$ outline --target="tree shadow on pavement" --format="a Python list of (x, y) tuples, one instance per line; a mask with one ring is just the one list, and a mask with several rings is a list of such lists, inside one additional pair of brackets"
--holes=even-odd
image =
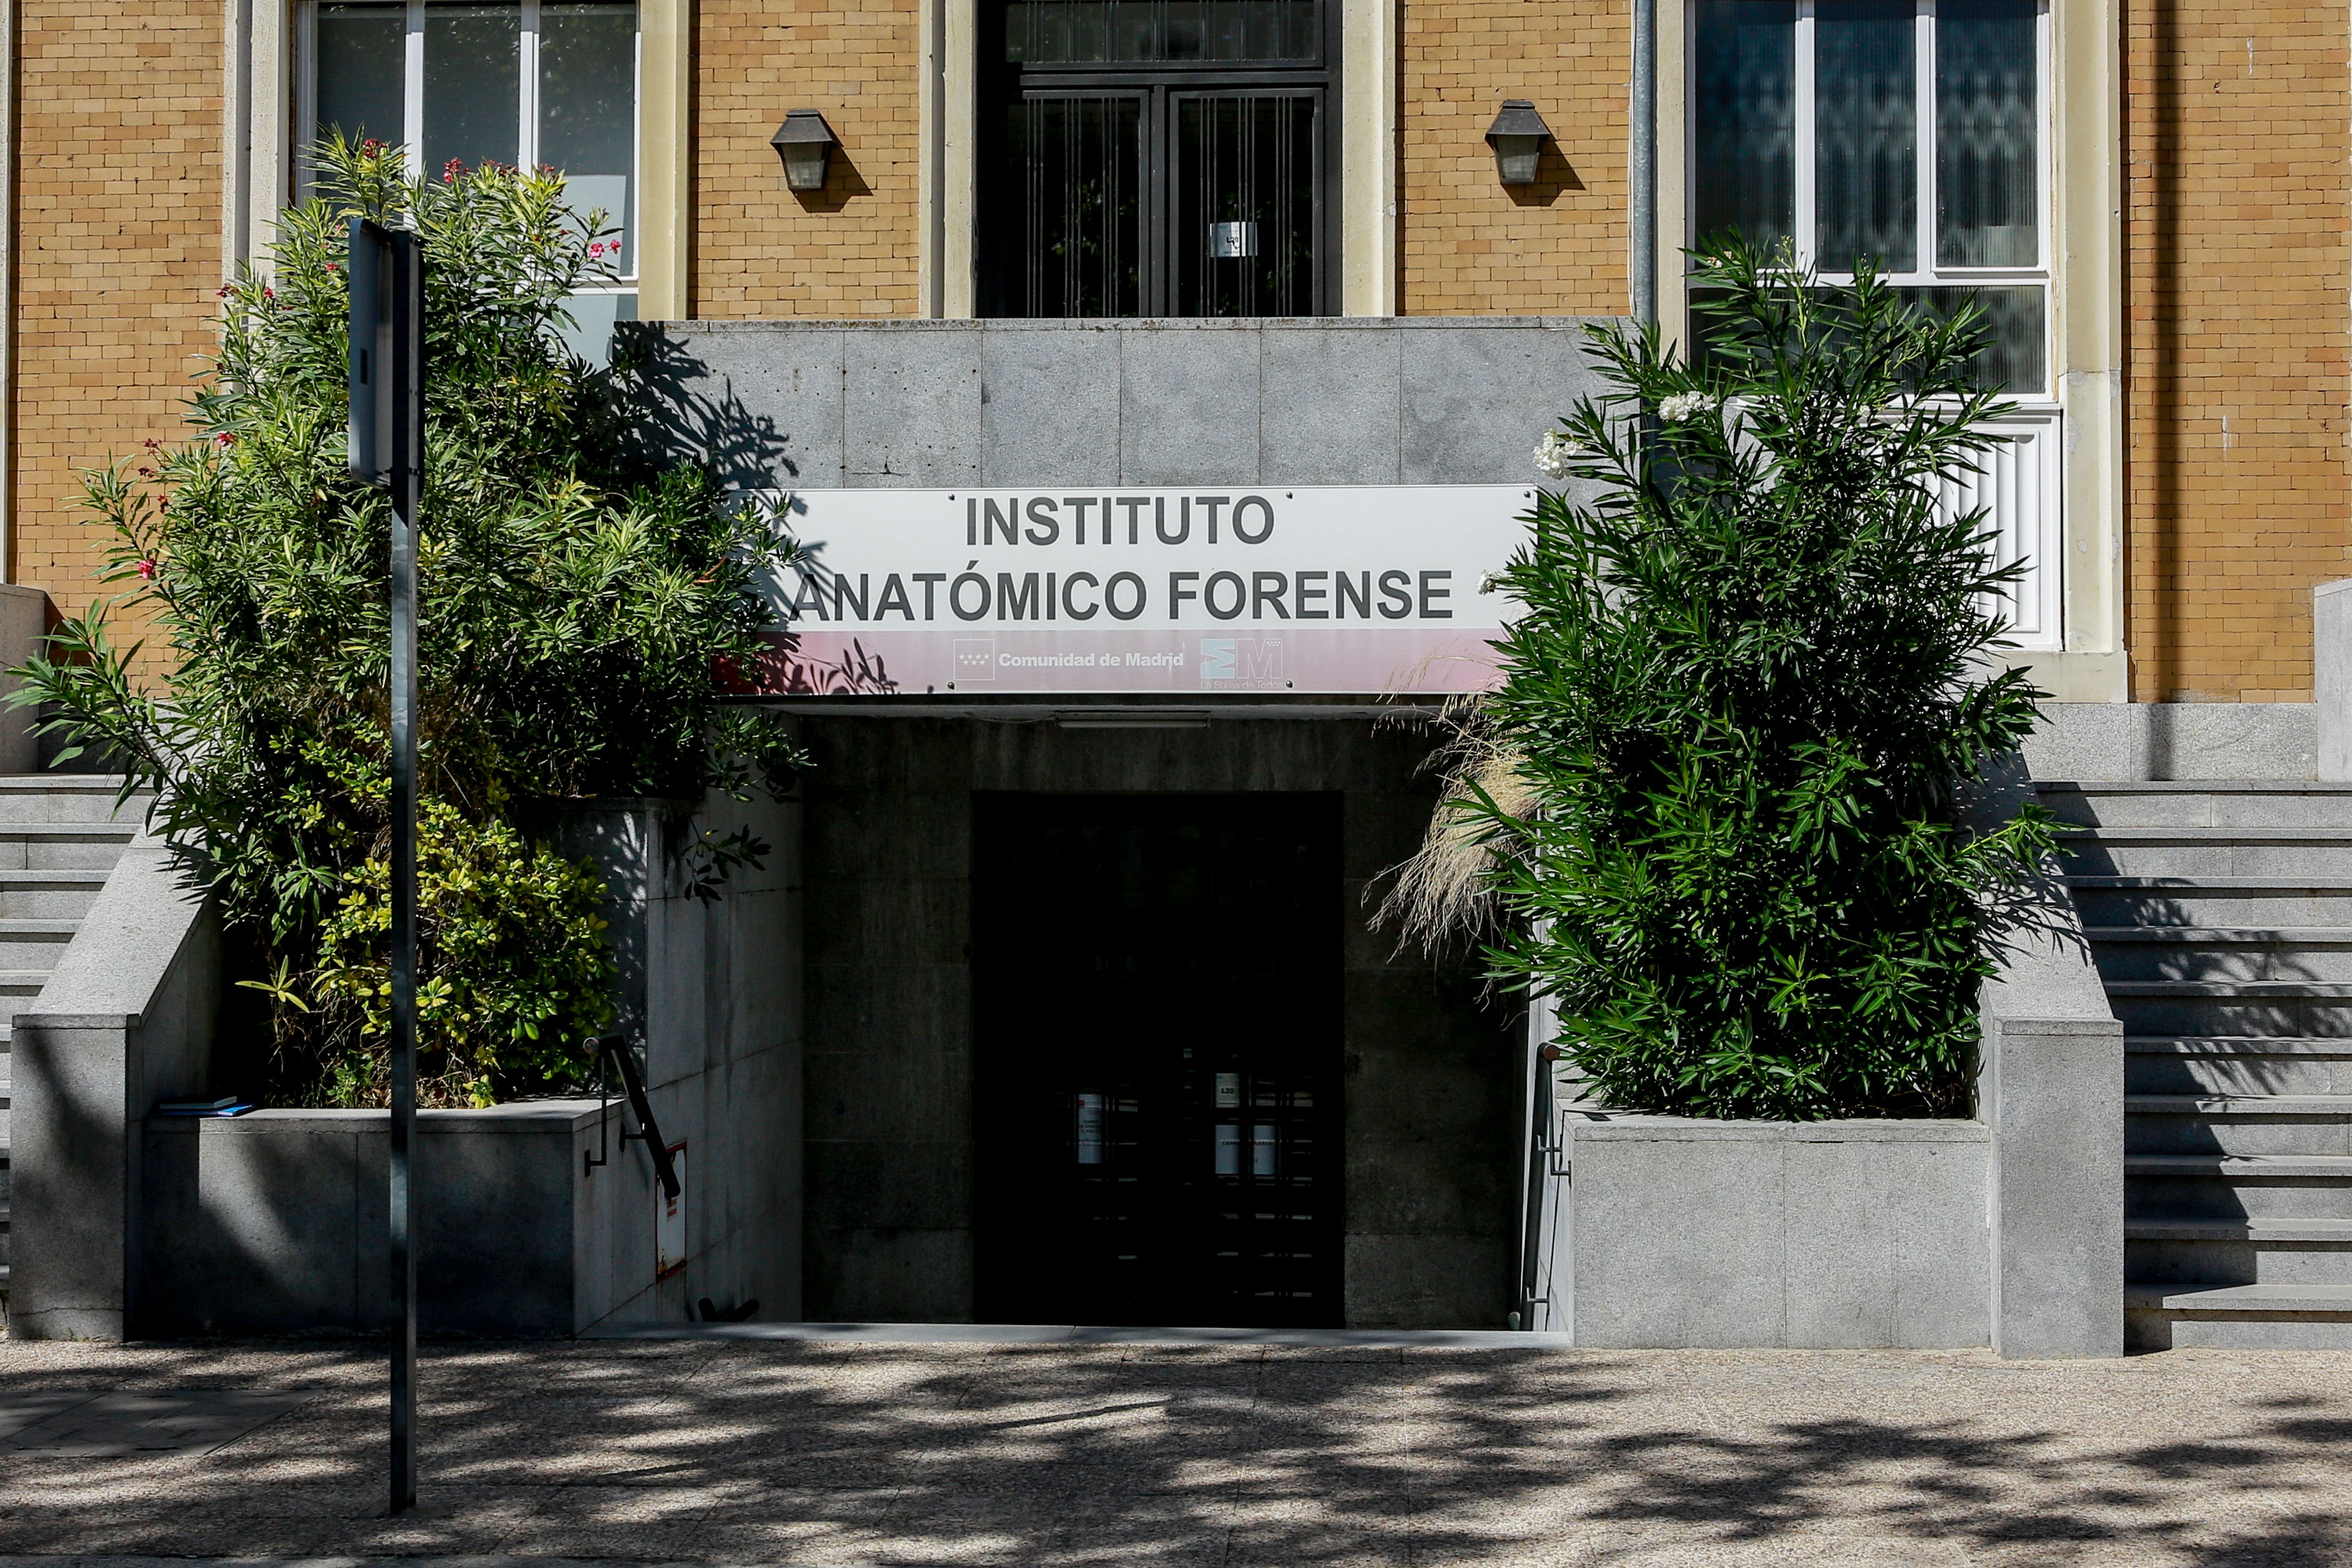
[(437, 1346), (429, 1351), (422, 1416), (425, 1500), (446, 1511), (425, 1521), (378, 1521), (383, 1458), (381, 1370), (368, 1348), (140, 1347), (38, 1368), (0, 1357), (0, 1389), (95, 1385), (89, 1368), (111, 1364), (125, 1385), (315, 1388), (301, 1409), (205, 1458), (135, 1463), (0, 1457), (0, 1552), (278, 1555), (471, 1553), (820, 1563), (1664, 1563), (1686, 1548), (1695, 1562), (1829, 1562), (1824, 1542), (1879, 1542), (1899, 1562), (2100, 1563), (2290, 1568), (2352, 1561), (2345, 1444), (2352, 1433), (2352, 1369), (2332, 1359), (2297, 1388), (2292, 1368), (2243, 1383), (2221, 1364), (2179, 1364), (2181, 1384), (2125, 1369), (1994, 1379), (1950, 1360), (1552, 1353), (668, 1343)]

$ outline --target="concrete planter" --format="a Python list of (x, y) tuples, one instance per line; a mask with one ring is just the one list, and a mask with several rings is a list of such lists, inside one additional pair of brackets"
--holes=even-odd
[[(322, 1110), (267, 1110), (226, 1121), (148, 1117), (143, 1127), (142, 1227), (131, 1313), (133, 1335), (387, 1332), (394, 1311), (386, 1239), (388, 1112)], [(613, 1315), (655, 1318), (655, 1186), (646, 1153), (620, 1140), (621, 1107), (587, 1100), (420, 1113), (415, 1158), (421, 1327), (424, 1333), (508, 1336), (568, 1335)], [(608, 1116), (606, 1165), (583, 1165), (600, 1147), (599, 1118)]]
[(1844, 1121), (1806, 1124), (1627, 1116), (1570, 1123), (1573, 1274), (1572, 1331), (1579, 1344), (1599, 1347), (1943, 1347), (1988, 1343), (1990, 1336), (1987, 1191), (1991, 1129), (1976, 1121)]
[[(1540, 1000), (1530, 1023), (1530, 1185), (1523, 1215), (1528, 1240), (1521, 1300), (1525, 1323), (1596, 1347), (1990, 1347), (2003, 1357), (2115, 1356), (2123, 1354), (2123, 1040), (2070, 895), (2056, 880), (2040, 880), (1979, 1000), (1980, 1040), (1973, 1119), (1784, 1124), (1612, 1114), (1533, 1059), (1553, 1025)], [(2021, 764), (1997, 771), (1978, 808), (1987, 827), (2011, 820), (2032, 790)]]
[[(420, 1114), (417, 1161), (420, 1285), (425, 1333), (566, 1335), (598, 1322), (686, 1321), (704, 1296), (724, 1310), (757, 1299), (765, 1319), (800, 1315), (800, 833), (797, 804), (703, 800), (587, 802), (558, 834), (571, 853), (593, 857), (611, 886), (606, 909), (622, 958), (619, 1029), (635, 1043), (664, 1138), (684, 1147), (687, 1181), (678, 1216), (656, 1208), (647, 1151), (620, 1139), (621, 1102), (565, 1101)], [(163, 847), (142, 841), (126, 852), (42, 997), (16, 1020), (16, 1226), (11, 1334), (100, 1338), (195, 1333), (378, 1332), (386, 1326), (387, 1113), (293, 1109), (199, 1123), (149, 1115), (158, 1101), (245, 1088), (215, 1080), (213, 1046), (222, 961), (216, 920), (179, 885)], [(703, 900), (688, 883), (686, 846), (745, 826), (772, 848), (766, 862)], [(607, 1132), (608, 1164), (583, 1164)]]

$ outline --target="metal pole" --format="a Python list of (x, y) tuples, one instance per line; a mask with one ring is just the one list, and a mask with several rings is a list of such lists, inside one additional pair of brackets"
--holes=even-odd
[(412, 1168), (416, 1086), (416, 754), (415, 724), (417, 695), (416, 554), (423, 473), (423, 256), (419, 236), (404, 233), (394, 236), (394, 459), (392, 493), (390, 630), (392, 1019), (391, 1260), (401, 1303), (392, 1366), (391, 1510), (397, 1514), (415, 1508), (417, 1476), (415, 1424), (417, 1294), (412, 1207)]
[(424, 448), (424, 259), (421, 237), (354, 217), (349, 227), (348, 271), (350, 305), (348, 470), (353, 478), (389, 489), (391, 500), (389, 681), (391, 859), (391, 1008), (388, 1254), (396, 1310), (390, 1373), (390, 1512), (400, 1515), (416, 1508), (415, 1417), (417, 1294), (412, 1203), (412, 1165), (415, 1109), (416, 846), (415, 714), (417, 691), (416, 538), (420, 520)]
[(1657, 324), (1658, 236), (1657, 233), (1656, 33), (1656, 0), (1633, 0), (1628, 190), (1630, 312), (1638, 325), (1647, 328)]

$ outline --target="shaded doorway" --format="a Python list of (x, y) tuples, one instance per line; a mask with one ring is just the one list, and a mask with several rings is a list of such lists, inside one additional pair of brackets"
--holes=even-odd
[(976, 1314), (983, 1322), (1337, 1327), (1341, 1321), (1341, 798), (1336, 794), (1072, 795), (983, 793), (975, 796), (972, 951), (975, 1019)]

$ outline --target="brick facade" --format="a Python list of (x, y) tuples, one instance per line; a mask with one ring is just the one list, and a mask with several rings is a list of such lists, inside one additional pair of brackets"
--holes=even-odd
[[(2303, 700), (2310, 691), (2309, 587), (2352, 572), (2352, 71), (2343, 5), (2267, 4), (2251, 13), (2210, 0), (2126, 4), (2125, 19), (2127, 332), (2126, 620), (2135, 696), (2142, 700)], [(178, 433), (190, 376), (210, 342), (219, 259), (222, 16), (215, 5), (167, 0), (127, 10), (79, 0), (30, 0), (21, 8), (11, 580), (43, 586), (68, 612), (89, 601), (105, 538), (78, 512), (79, 470)], [(819, 0), (702, 0), (698, 7), (690, 311), (706, 317), (870, 319), (919, 314), (919, 15), (911, 0), (844, 11)], [(1605, 313), (1622, 308), (1626, 17), (1622, 8), (1531, 0), (1444, 0), (1402, 9), (1397, 298), (1404, 314)], [(1505, 97), (1532, 99), (1557, 135), (1539, 185), (1516, 193), (1499, 185), (1482, 134)], [(845, 142), (827, 191), (791, 193), (768, 139), (790, 108), (820, 108)]]
[[(909, 317), (919, 313), (919, 11), (909, 0), (846, 7), (837, 0), (700, 0), (697, 28), (696, 177), (689, 313), (708, 319)], [(790, 109), (820, 109), (839, 139), (824, 192), (789, 192), (771, 138)]]
[(2219, 0), (2163, 0), (2126, 7), (2127, 503), (2127, 627), (2136, 700), (2234, 701), (2310, 700), (2312, 677), (2310, 587), (2352, 570), (2352, 476), (2347, 465), (2347, 280), (2352, 280), (2352, 96), (2347, 94), (2347, 13), (2340, 5), (2227, 5)]
[(223, 9), (205, 0), (156, 0), (129, 7), (89, 0), (25, 0), (17, 8), (19, 66), (13, 481), (10, 580), (45, 588), (61, 611), (74, 613), (101, 591), (94, 574), (110, 539), (79, 509), (81, 470), (136, 451), (144, 437), (178, 438), (196, 357), (211, 348), (222, 262)]
[[(1624, 311), (1626, 292), (1626, 111), (1631, 17), (1626, 7), (1544, 0), (1450, 0), (1403, 7), (1400, 46), (1402, 76), (1399, 311), (1446, 315), (1615, 314)], [(1558, 145), (1546, 147), (1536, 186), (1502, 187), (1484, 135), (1506, 98), (1529, 99), (1552, 130)]]

